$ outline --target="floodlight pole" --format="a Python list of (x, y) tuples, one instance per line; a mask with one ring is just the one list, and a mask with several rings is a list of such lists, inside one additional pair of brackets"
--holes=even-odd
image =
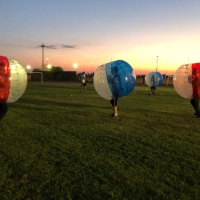
[(156, 64), (156, 71), (157, 73), (158, 65), (158, 57), (157, 55)]
[(45, 45), (43, 44), (41, 45), (42, 49), (42, 68), (44, 71), (44, 49)]

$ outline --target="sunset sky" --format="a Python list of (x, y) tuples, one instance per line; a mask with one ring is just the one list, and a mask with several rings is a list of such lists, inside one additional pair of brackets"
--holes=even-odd
[(172, 74), (183, 64), (200, 62), (200, 0), (33, 0), (1, 0), (0, 13), (0, 55), (15, 58), (25, 67), (30, 64), (32, 68), (41, 67), (42, 63), (42, 44), (47, 45), (44, 49), (44, 60), (55, 66), (60, 66), (67, 71), (74, 71), (73, 64), (77, 62), (78, 66), (77, 71), (83, 71), (90, 72), (95, 71), (98, 66), (115, 60), (124, 60), (130, 64), (135, 70), (137, 74), (155, 70), (158, 65), (158, 72)]

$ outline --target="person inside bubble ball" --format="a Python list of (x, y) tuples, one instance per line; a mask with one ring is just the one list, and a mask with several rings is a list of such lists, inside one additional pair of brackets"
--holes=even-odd
[(200, 71), (196, 68), (195, 67), (192, 71), (192, 78), (191, 82), (192, 82), (193, 93), (193, 97), (190, 101), (191, 104), (195, 111), (194, 115), (196, 115), (196, 117), (200, 117), (199, 101), (200, 97)]
[(86, 76), (84, 71), (81, 75), (81, 83), (80, 92), (82, 92), (83, 88), (86, 92)]
[(150, 87), (150, 91), (151, 90), (149, 94), (152, 95), (150, 94), (155, 94), (156, 90), (156, 80), (154, 75), (153, 74), (151, 78), (152, 86)]
[(113, 108), (112, 118), (118, 118), (118, 111), (117, 107), (118, 99), (119, 95), (118, 86), (121, 85), (121, 81), (118, 70), (117, 66), (112, 66), (111, 71), (112, 76), (109, 77), (109, 82), (111, 82), (111, 85), (113, 93), (113, 97), (110, 101), (111, 104)]

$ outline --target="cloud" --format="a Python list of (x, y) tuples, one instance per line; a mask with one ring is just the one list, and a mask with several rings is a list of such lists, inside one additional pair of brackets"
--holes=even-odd
[(61, 46), (64, 48), (75, 48), (77, 46), (75, 45), (70, 45), (62, 44)]
[(52, 49), (56, 49), (58, 48), (54, 45), (45, 45), (45, 48)]

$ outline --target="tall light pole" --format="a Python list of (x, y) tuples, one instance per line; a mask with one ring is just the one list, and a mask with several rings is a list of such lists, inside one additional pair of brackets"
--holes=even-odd
[(158, 65), (158, 57), (157, 55), (156, 64), (156, 71), (157, 73)]
[(42, 68), (44, 71), (44, 49), (45, 45), (43, 44), (41, 45), (42, 49)]

